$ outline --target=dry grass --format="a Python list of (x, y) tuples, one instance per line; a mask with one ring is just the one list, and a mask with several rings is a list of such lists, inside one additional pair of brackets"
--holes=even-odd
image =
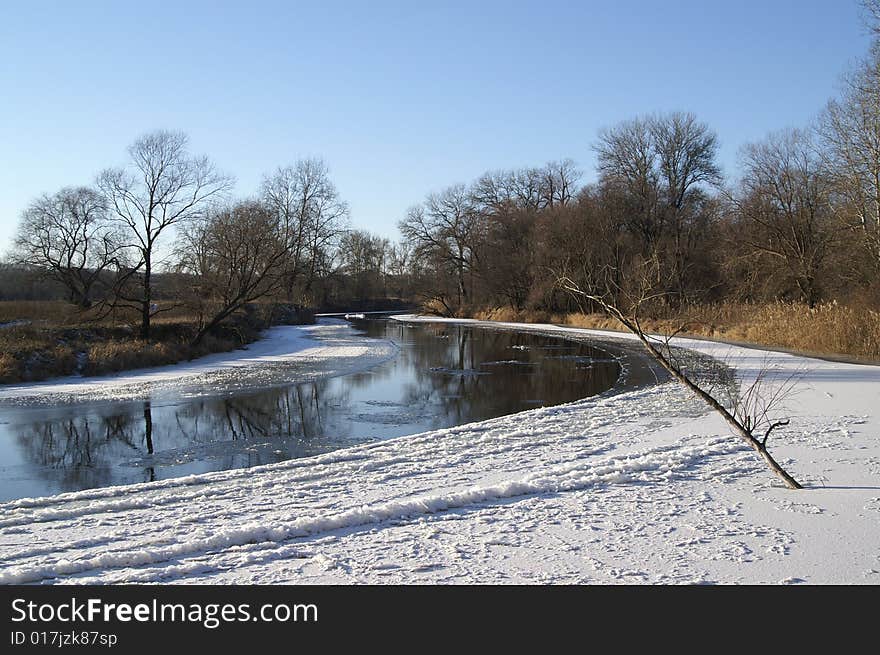
[(147, 341), (136, 338), (137, 314), (124, 316), (119, 313), (96, 321), (93, 316), (63, 302), (13, 302), (0, 302), (0, 324), (0, 383), (35, 381), (77, 373), (94, 375), (169, 364), (207, 354), (232, 350), (256, 339), (263, 324), (259, 318), (241, 316), (208, 335), (195, 347), (190, 344), (197, 332), (197, 321), (182, 308), (154, 317), (151, 340)]
[(207, 335), (198, 346), (192, 346), (190, 342), (195, 335), (195, 325), (166, 323), (167, 330), (160, 330), (156, 341), (147, 341), (140, 339), (113, 340), (101, 341), (88, 347), (83, 373), (87, 375), (97, 375), (134, 369), (166, 365), (213, 353), (230, 351), (256, 339), (258, 335), (257, 330), (251, 329), (244, 332), (240, 329), (224, 331), (219, 336)]
[(76, 355), (74, 350), (57, 335), (31, 325), (17, 325), (0, 329), (0, 382), (5, 383), (26, 380), (37, 380), (72, 372), (76, 366)]
[[(676, 332), (683, 325), (687, 326), (681, 334), (785, 348), (812, 354), (839, 355), (880, 362), (880, 312), (856, 309), (833, 302), (819, 305), (812, 309), (804, 305), (778, 302), (764, 305), (735, 303), (690, 307), (679, 314), (644, 318), (642, 322), (647, 331), (658, 333)], [(623, 329), (617, 321), (603, 314), (563, 314), (529, 310), (517, 312), (506, 307), (472, 313), (474, 317), (486, 320), (560, 324), (593, 329), (618, 330)]]
[[(107, 314), (102, 308), (98, 307), (83, 310), (70, 303), (62, 301), (0, 301), (0, 324), (14, 321), (47, 322), (57, 326), (98, 326), (137, 325), (141, 319), (137, 308), (119, 308)], [(196, 318), (190, 309), (183, 306), (168, 305), (167, 309), (154, 316), (152, 322), (156, 324), (174, 324), (195, 322)]]
[(10, 353), (0, 352), (0, 383), (13, 381), (17, 377), (18, 369), (18, 362)]
[(232, 350), (257, 338), (259, 332), (256, 326), (239, 325), (219, 330), (217, 334), (206, 336), (196, 348), (189, 343), (196, 333), (196, 324), (164, 323), (154, 327), (154, 339), (147, 341), (135, 338), (134, 331), (126, 327), (103, 327), (73, 328), (38, 324), (20, 325), (0, 329), (0, 383), (40, 380), (72, 374), (96, 375), (174, 363), (212, 353)]
[(819, 305), (812, 309), (803, 306), (778, 303), (761, 307), (745, 320), (740, 319), (729, 333), (732, 338), (755, 343), (779, 346), (816, 353), (849, 355), (872, 360), (880, 360), (880, 313), (868, 310), (860, 310), (834, 303)]
[(0, 301), (0, 323), (23, 320), (28, 321), (39, 321), (66, 322), (77, 320), (80, 314), (75, 306), (61, 301)]
[(88, 375), (95, 375), (138, 368), (143, 368), (173, 363), (187, 358), (188, 354), (185, 344), (180, 344), (161, 342), (150, 342), (137, 339), (126, 341), (112, 341), (100, 342), (90, 346), (87, 351), (87, 359), (83, 372)]

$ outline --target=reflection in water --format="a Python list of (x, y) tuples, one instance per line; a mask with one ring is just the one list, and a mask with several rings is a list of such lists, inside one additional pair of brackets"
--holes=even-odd
[(582, 343), (552, 337), (441, 324), (411, 325), (385, 320), (358, 323), (365, 335), (392, 340), (401, 348), (397, 358), (364, 372), (266, 390), (176, 402), (161, 400), (121, 404), (83, 403), (57, 408), (0, 408), (0, 452), (3, 456), (0, 499), (4, 499), (155, 480), (208, 471), (247, 467), (317, 454), (375, 439), (395, 437), (489, 418), (540, 406), (573, 401), (611, 388), (620, 374), (619, 363), (606, 352)]

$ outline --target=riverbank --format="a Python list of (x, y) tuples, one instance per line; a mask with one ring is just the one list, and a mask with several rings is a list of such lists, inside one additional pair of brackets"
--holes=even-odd
[[(164, 391), (174, 394), (184, 392), (189, 395), (221, 394), (227, 389), (246, 387), (255, 390), (317, 376), (334, 376), (368, 368), (393, 356), (395, 352), (393, 345), (377, 341), (368, 345), (361, 340), (354, 341), (336, 337), (336, 332), (348, 325), (343, 321), (325, 319), (322, 324), (305, 326), (276, 326), (262, 332), (260, 338), (247, 346), (232, 351), (208, 355), (188, 361), (148, 368), (134, 369), (110, 375), (88, 377), (72, 376), (56, 378), (47, 381), (0, 386), (0, 403), (19, 406), (69, 403), (94, 400), (127, 401), (160, 397)], [(288, 364), (300, 365), (294, 374)], [(311, 369), (301, 364), (312, 364)]]
[[(0, 504), (0, 582), (353, 583), (880, 583), (880, 367), (831, 362), (680, 338), (676, 344), (726, 361), (746, 384), (768, 365), (782, 376), (799, 374), (798, 392), (787, 404), (791, 424), (773, 435), (772, 451), (807, 488), (795, 492), (782, 487), (757, 458), (730, 435), (725, 424), (675, 383), (670, 382), (446, 429), (263, 467)], [(622, 335), (547, 326), (503, 326), (620, 339)]]
[[(740, 345), (780, 349), (810, 357), (828, 357), (854, 362), (880, 362), (880, 312), (855, 308), (833, 302), (820, 304), (812, 309), (802, 304), (780, 302), (759, 304), (726, 302), (720, 304), (691, 306), (679, 312), (669, 308), (664, 315), (647, 315), (640, 317), (643, 328), (648, 332), (710, 339)], [(521, 323), (548, 323), (573, 327), (611, 331), (625, 331), (617, 320), (605, 314), (557, 313), (530, 310), (514, 311), (507, 307), (471, 312), (470, 318)]]
[[(197, 344), (192, 344), (199, 330), (198, 320), (181, 309), (157, 315), (154, 319), (149, 340), (139, 338), (130, 312), (120, 310), (109, 316), (102, 316), (95, 310), (78, 311), (68, 303), (53, 301), (36, 302), (0, 302), (0, 385), (40, 381), (69, 375), (96, 376), (143, 368), (173, 364), (213, 354), (233, 351), (256, 341), (266, 328), (277, 322), (269, 309), (238, 314), (212, 330)], [(308, 323), (314, 321), (310, 312), (300, 316), (287, 315), (285, 323)]]

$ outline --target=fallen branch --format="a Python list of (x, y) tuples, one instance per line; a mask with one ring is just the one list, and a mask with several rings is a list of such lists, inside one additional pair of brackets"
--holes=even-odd
[[(734, 430), (767, 464), (774, 473), (783, 480), (789, 488), (798, 489), (803, 487), (775, 460), (766, 447), (767, 438), (774, 429), (789, 424), (789, 420), (772, 422), (761, 441), (752, 434), (755, 427), (750, 417), (746, 417), (743, 423), (714, 397), (690, 379), (670, 358), (660, 350), (642, 328), (638, 316), (638, 308), (648, 298), (657, 296), (641, 296), (633, 305), (634, 309), (628, 316), (613, 302), (600, 295), (583, 291), (569, 277), (561, 277), (558, 281), (561, 287), (570, 293), (586, 299), (600, 306), (637, 337), (655, 360), (674, 377), (721, 415)], [(671, 354), (670, 339), (664, 341), (667, 352)], [(755, 387), (752, 392), (758, 392)]]

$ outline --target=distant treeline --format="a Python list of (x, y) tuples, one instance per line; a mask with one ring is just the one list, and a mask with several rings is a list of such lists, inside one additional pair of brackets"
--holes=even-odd
[(256, 196), (243, 201), (228, 197), (232, 179), (216, 170), (207, 158), (189, 154), (186, 134), (159, 130), (141, 137), (131, 145), (127, 164), (101, 171), (93, 187), (68, 187), (33, 200), (22, 215), (15, 243), (4, 265), (0, 282), (0, 300), (41, 300), (64, 299), (84, 309), (91, 317), (138, 315), (141, 338), (149, 339), (154, 316), (186, 308), (198, 321), (195, 344), (215, 328), (258, 301), (313, 308), (382, 305), (385, 298), (412, 298), (400, 250), (385, 239), (348, 227), (348, 206), (340, 197), (325, 164), (319, 159), (304, 159), (266, 175)]
[(34, 270), (5, 263), (0, 263), (0, 301), (23, 301), (36, 300), (40, 301), (61, 300), (66, 300), (68, 295), (63, 285), (42, 275), (37, 274)]
[(876, 42), (867, 57), (845, 76), (842, 95), (828, 103), (813, 126), (779, 131), (740, 149), (740, 179), (724, 179), (718, 164), (718, 138), (709, 126), (688, 113), (651, 114), (627, 120), (602, 131), (594, 144), (598, 164), (595, 183), (582, 184), (582, 174), (570, 159), (539, 167), (488, 172), (474, 181), (431, 194), (399, 223), (410, 261), (409, 274), (426, 303), (441, 314), (466, 314), (492, 307), (554, 311), (591, 311), (560, 290), (557, 281), (565, 276), (583, 291), (615, 289), (617, 303), (625, 303), (627, 294), (645, 286), (641, 277), (651, 272), (657, 313), (697, 303), (787, 301), (812, 306), (833, 299), (861, 307), (877, 308), (880, 303), (880, 45)]

